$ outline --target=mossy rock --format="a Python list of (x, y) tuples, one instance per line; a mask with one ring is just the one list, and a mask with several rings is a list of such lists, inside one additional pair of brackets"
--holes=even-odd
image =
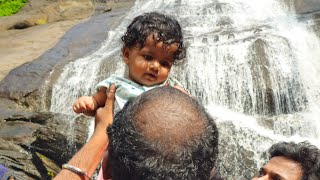
[(39, 158), (46, 169), (47, 173), (46, 175), (49, 177), (53, 178), (61, 169), (54, 161), (42, 154), (38, 152), (36, 152), (37, 157)]

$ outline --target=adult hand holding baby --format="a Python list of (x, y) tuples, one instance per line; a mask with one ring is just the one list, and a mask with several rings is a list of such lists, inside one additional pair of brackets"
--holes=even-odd
[(114, 100), (116, 88), (114, 84), (112, 84), (109, 89), (105, 103), (105, 106), (98, 109), (96, 113), (95, 122), (95, 129), (93, 134), (90, 139), (77, 153), (66, 165), (54, 179), (57, 180), (62, 180), (69, 179), (67, 180), (87, 179), (92, 176), (97, 167), (104, 155), (107, 149), (109, 143), (109, 139), (106, 132), (106, 128), (113, 122), (113, 116)]
[(112, 84), (108, 90), (105, 106), (102, 108), (97, 109), (95, 117), (95, 130), (98, 126), (104, 129), (104, 132), (108, 126), (108, 125), (112, 124), (114, 115), (114, 103), (116, 88), (115, 84)]

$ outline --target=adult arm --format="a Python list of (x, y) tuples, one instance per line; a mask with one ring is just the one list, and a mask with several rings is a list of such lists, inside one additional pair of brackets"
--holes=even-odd
[[(93, 134), (89, 141), (84, 145), (68, 163), (68, 164), (79, 168), (83, 171), (88, 173), (91, 178), (93, 174), (107, 149), (109, 142), (108, 135), (107, 137), (106, 129), (113, 121), (114, 98), (115, 94), (115, 86), (116, 85), (112, 84), (109, 89), (104, 107), (97, 110), (95, 118), (95, 129)], [(89, 178), (77, 174), (67, 169), (62, 169), (54, 179), (57, 180), (80, 180), (87, 179)]]

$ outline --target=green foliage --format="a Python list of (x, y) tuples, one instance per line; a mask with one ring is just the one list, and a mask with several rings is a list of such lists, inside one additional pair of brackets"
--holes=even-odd
[(50, 179), (53, 179), (55, 175), (53, 172), (49, 171), (47, 171), (47, 175), (50, 177), (52, 178)]
[(0, 0), (0, 16), (9, 16), (16, 13), (17, 12), (29, 1), (27, 0)]

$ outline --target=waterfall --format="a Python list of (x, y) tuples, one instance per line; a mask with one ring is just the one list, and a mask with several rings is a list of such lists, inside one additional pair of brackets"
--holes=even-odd
[(72, 114), (71, 105), (77, 97), (93, 93), (95, 84), (113, 73), (124, 73), (124, 66), (120, 57), (120, 38), (126, 27), (137, 15), (154, 10), (176, 17), (181, 24), (188, 47), (188, 53), (186, 62), (173, 68), (172, 72), (174, 76), (184, 84), (187, 89), (203, 103), (207, 109), (217, 120), (220, 133), (220, 140), (219, 171), (228, 179), (250, 179), (266, 160), (266, 150), (274, 143), (278, 141), (300, 141), (307, 140), (320, 147), (320, 119), (320, 81), (318, 77), (320, 70), (320, 42), (305, 21), (299, 21), (282, 2), (275, 0), (174, 0), (138, 0), (117, 28), (110, 30), (107, 38), (101, 47), (95, 53), (66, 65), (59, 79), (52, 90), (51, 111)]

